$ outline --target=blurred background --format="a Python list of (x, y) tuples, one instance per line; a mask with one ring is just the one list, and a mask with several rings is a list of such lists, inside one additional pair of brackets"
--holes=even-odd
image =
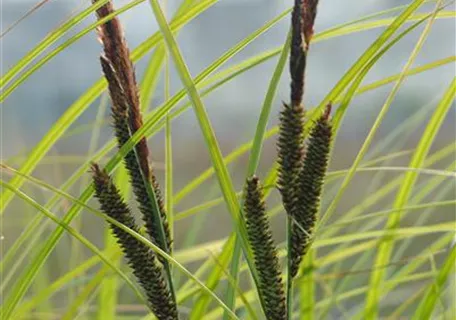
[[(59, 54), (21, 85), (2, 105), (2, 160), (15, 168), (20, 167), (28, 153), (41, 139), (65, 110), (101, 76), (98, 57), (102, 49), (93, 31)], [(194, 77), (227, 50), (291, 6), (293, 1), (265, 0), (222, 0), (185, 26), (176, 37), (191, 73)], [(240, 145), (252, 139), (265, 94), (277, 60), (276, 57), (244, 73), (204, 98), (223, 153), (227, 155)], [(455, 67), (453, 63), (406, 78), (375, 138), (373, 149), (391, 132), (418, 112), (427, 114), (420, 123), (396, 138), (378, 156), (414, 148), (429, 118), (455, 74)], [(384, 29), (378, 28), (313, 43), (308, 60), (305, 104), (307, 108), (315, 107)], [(2, 75), (11, 68), (45, 36), (69, 17), (90, 5), (90, 1), (64, 0), (51, 0), (2, 36)], [(79, 119), (53, 148), (32, 175), (59, 187), (86, 159), (93, 128), (101, 125), (94, 123), (102, 99), (97, 100)], [(389, 84), (355, 97), (350, 105), (337, 139), (330, 170), (348, 169), (394, 84)], [(189, 109), (173, 122), (174, 188), (176, 192), (211, 165), (193, 110)], [(316, 26), (316, 33), (379, 11), (411, 3), (404, 0), (321, 0)], [(455, 21), (451, 18), (437, 20), (413, 67), (455, 55)], [(363, 84), (367, 84), (401, 72), (423, 29), (424, 24), (393, 47), (371, 70)], [(146, 1), (121, 15), (129, 47), (133, 49), (158, 30), (151, 8)], [(222, 69), (283, 44), (291, 20), (287, 16), (227, 63)], [(229, 235), (230, 216), (221, 205), (206, 212), (200, 221), (203, 232), (198, 237), (197, 244)], [(27, 219), (36, 214), (17, 199), (8, 207), (3, 224), (4, 245), (11, 245)], [(362, 173), (356, 176), (336, 212), (343, 213), (372, 191), (369, 186), (375, 173)], [(38, 0), (2, 0), (2, 29), (6, 30), (35, 5)], [(178, 212), (219, 196), (216, 182), (213, 178), (183, 200), (174, 211)], [(455, 139), (455, 110), (453, 106), (431, 150), (439, 150)], [(159, 179), (163, 182), (164, 134), (160, 132), (148, 141)], [(100, 228), (104, 223), (92, 215), (84, 212), (82, 230), (95, 244), (102, 245)], [(281, 80), (269, 127), (276, 125), (281, 101), (288, 101), (289, 79), (287, 69)], [(275, 137), (266, 141), (258, 174), (264, 178), (275, 158)], [(229, 166), (238, 190), (242, 185), (248, 159), (248, 153)], [(54, 272), (61, 273), (65, 266), (70, 236), (59, 244), (59, 254), (53, 254)], [(103, 117), (99, 148), (112, 137), (108, 110)], [(164, 100), (164, 84), (162, 76), (152, 98), (150, 108), (160, 106)], [(176, 224), (176, 246), (182, 242), (192, 219), (186, 219)], [(284, 237), (283, 216), (274, 217), (274, 231), (280, 241)], [(183, 87), (172, 65), (170, 75), (172, 95)], [(64, 37), (59, 44), (96, 20), (91, 15)], [(443, 209), (433, 222), (454, 220), (454, 209)], [(36, 200), (44, 203), (51, 193), (28, 186), (36, 196)], [(443, 185), (444, 199), (454, 199), (455, 183)], [(391, 207), (392, 195), (372, 208), (368, 212)], [(150, 54), (136, 65), (137, 77), (141, 79)], [(387, 164), (393, 166), (407, 166), (410, 159), (409, 154)], [(167, 11), (171, 17), (180, 1), (168, 0)], [(382, 175), (381, 185), (400, 173), (393, 172)], [(88, 180), (84, 180), (70, 192), (76, 197)], [(436, 169), (446, 169), (452, 158), (435, 164)], [(421, 12), (430, 12), (436, 4), (432, 1), (421, 8)], [(324, 203), (330, 200), (337, 188), (328, 188)], [(114, 1), (118, 9), (130, 1)], [(275, 193), (270, 200), (271, 206), (278, 201)], [(63, 214), (66, 208), (64, 204), (56, 213)], [(446, 10), (455, 10), (452, 3)]]
[[(53, 59), (31, 77), (5, 101), (3, 131), (4, 137), (3, 156), (7, 158), (34, 145), (75, 99), (92, 85), (101, 75), (97, 57), (100, 53), (101, 47), (94, 32), (84, 37)], [(186, 25), (178, 35), (179, 44), (191, 73), (195, 76), (228, 49), (289, 7), (293, 1), (247, 0), (221, 0), (204, 13)], [(245, 73), (234, 81), (225, 85), (205, 99), (223, 148), (227, 151), (251, 138), (258, 115), (276, 61), (275, 57)], [(314, 43), (309, 57), (305, 102), (307, 106), (315, 106), (381, 32), (382, 27)], [(73, 14), (88, 6), (91, 1), (61, 0), (50, 0), (33, 14), (22, 21), (2, 38), (2, 73), (7, 71), (46, 35)], [(385, 133), (396, 126), (418, 108), (430, 104), (429, 108), (435, 107), (434, 99), (438, 99), (454, 74), (454, 65), (450, 64), (435, 70), (409, 78), (403, 86), (383, 126)], [(318, 33), (340, 24), (383, 10), (410, 2), (393, 0), (378, 1), (333, 0), (321, 2), (315, 28)], [(356, 143), (363, 139), (391, 87), (390, 85), (355, 98), (340, 136)], [(433, 27), (429, 38), (413, 66), (417, 66), (453, 55), (455, 46), (454, 31), (454, 19), (439, 19)], [(148, 3), (144, 2), (121, 15), (129, 45), (133, 49), (158, 29)], [(411, 52), (422, 29), (418, 28), (394, 47), (369, 73), (365, 84), (400, 72)], [(261, 52), (282, 45), (289, 25), (288, 16), (233, 58), (227, 65), (232, 65)], [(190, 111), (176, 121), (175, 132), (176, 149), (185, 146), (188, 160), (197, 155), (202, 155), (199, 130), (188, 130), (195, 121)], [(2, 5), (3, 16), (2, 25), (3, 31), (39, 2), (32, 0), (3, 0)], [(86, 140), (82, 134), (59, 145), (56, 151), (67, 152), (86, 149)], [(288, 98), (288, 73), (283, 75), (277, 97), (277, 111), (281, 101)], [(163, 87), (161, 83), (153, 97), (152, 107), (159, 105), (163, 100)], [(171, 94), (182, 88), (176, 73), (171, 72)], [(81, 122), (87, 123), (97, 112), (95, 107), (82, 116)], [(170, 17), (180, 2), (171, 0), (167, 4)], [(139, 80), (148, 59), (142, 59), (137, 68)], [(95, 17), (89, 17), (78, 26), (79, 30), (95, 21)], [(155, 161), (162, 161), (161, 148), (154, 148)], [(114, 1), (117, 8), (125, 5), (129, 1)], [(422, 8), (427, 11), (434, 7), (432, 3)], [(67, 35), (64, 40), (75, 34), (75, 30)], [(194, 164), (205, 165), (200, 160)], [(185, 136), (179, 134), (181, 130), (185, 132)]]

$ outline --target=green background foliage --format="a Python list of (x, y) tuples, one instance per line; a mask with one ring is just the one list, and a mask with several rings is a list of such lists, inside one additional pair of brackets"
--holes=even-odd
[[(149, 59), (141, 71), (140, 86), (145, 118), (143, 127), (117, 152), (114, 139), (103, 139), (102, 128), (109, 128), (105, 79), (101, 78), (81, 93), (40, 137), (39, 142), (12, 156), (2, 157), (0, 210), (2, 225), (2, 248), (0, 266), (2, 300), (0, 310), (3, 319), (153, 319), (143, 305), (144, 298), (124, 261), (105, 219), (127, 232), (168, 260), (173, 269), (178, 303), (182, 314), (191, 319), (261, 319), (260, 303), (252, 282), (256, 282), (244, 227), (239, 221), (240, 195), (244, 178), (256, 172), (263, 181), (281, 259), (286, 256), (283, 211), (274, 188), (277, 175), (274, 146), (277, 129), (275, 120), (282, 97), (279, 84), (289, 82), (286, 67), (288, 48), (283, 45), (252, 53), (247, 59), (236, 60), (236, 55), (264, 37), (280, 23), (288, 23), (290, 9), (285, 10), (206, 64), (197, 75), (192, 74), (179, 45), (178, 34), (194, 21), (210, 14), (218, 0), (184, 0), (168, 20), (166, 6), (155, 1), (137, 0), (116, 4), (120, 15), (140, 4), (159, 26), (130, 52), (134, 62)], [(334, 124), (336, 135), (314, 242), (295, 289), (293, 319), (375, 319), (379, 318), (454, 319), (455, 283), (455, 183), (454, 104), (456, 81), (450, 78), (428, 108), (413, 99), (414, 109), (404, 108), (408, 116), (397, 126), (389, 129), (385, 118), (400, 107), (401, 88), (411, 79), (455, 67), (455, 56), (438, 56), (433, 60), (416, 66), (416, 59), (423, 50), (439, 51), (438, 46), (429, 45), (439, 24), (455, 18), (453, 2), (415, 0), (322, 30), (317, 28), (313, 46), (348, 39), (358, 33), (370, 32), (372, 39), (363, 52), (353, 52), (351, 64), (314, 107), (306, 103), (308, 118), (315, 121), (330, 100), (334, 105)], [(170, 225), (177, 243), (173, 255), (169, 256), (139, 234), (103, 215), (93, 197), (88, 171), (91, 161), (101, 162), (114, 177), (124, 197), (130, 200), (131, 192), (121, 159), (139, 140), (142, 134), (147, 136), (152, 150), (162, 143), (165, 149), (161, 173)], [(96, 26), (104, 21), (83, 24), (93, 20), (94, 10), (106, 1), (101, 1), (96, 5), (80, 7), (68, 19), (39, 40), (35, 39), (32, 49), (2, 70), (0, 100), (3, 108), (22, 108), (6, 103), (45, 66), (74, 49), (83, 37), (94, 37)], [(229, 145), (217, 130), (211, 109), (218, 107), (206, 103), (206, 96), (217, 96), (217, 90), (233, 83), (245, 73), (266, 63), (273, 64), (254, 126), (237, 146)], [(178, 138), (172, 125), (191, 112), (195, 117), (195, 124), (189, 129), (201, 136), (205, 147), (205, 170), (192, 170), (180, 174), (176, 159), (187, 158), (190, 150), (173, 147)], [(351, 147), (341, 135), (345, 126), (354, 126), (346, 120), (358, 112), (354, 106), (358, 98), (367, 104), (374, 93), (381, 95), (380, 108), (371, 109), (372, 119), (356, 120), (359, 126), (358, 143)], [(394, 59), (387, 54), (406, 39), (414, 39), (409, 57), (400, 63), (394, 75), (373, 81), (368, 77), (383, 59)], [(78, 132), (89, 132), (88, 152), (81, 155), (54, 154), (50, 152), (60, 143), (78, 138)], [(165, 82), (162, 103), (149, 108), (154, 96), (159, 95), (159, 81)], [(171, 69), (180, 81), (175, 93), (170, 90)], [(95, 110), (96, 118), (83, 122), (81, 117), (87, 110)], [(3, 40), (14, 36), (14, 27), (1, 35)], [(24, 18), (40, 15), (39, 5)], [(312, 72), (306, 78), (312, 82)]]

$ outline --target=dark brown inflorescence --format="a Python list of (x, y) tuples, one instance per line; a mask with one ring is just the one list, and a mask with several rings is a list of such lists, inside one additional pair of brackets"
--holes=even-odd
[(291, 100), (289, 104), (284, 103), (279, 119), (278, 150), (278, 160), (279, 164), (278, 175), (278, 187), (281, 193), (284, 206), (287, 213), (292, 216), (296, 214), (297, 207), (298, 177), (300, 170), (301, 172), (305, 152), (304, 143), (304, 109), (302, 105), (302, 101), (304, 89), (304, 80), (308, 47), (304, 45), (303, 38), (303, 0), (295, 0), (291, 18), (291, 22), (292, 28), (291, 37), (289, 69), (291, 80), (290, 90), (291, 92)]
[(307, 46), (304, 45), (302, 32), (303, 28), (302, 5), (302, 0), (295, 0), (295, 2), (292, 13), (291, 22), (292, 27), (289, 68), (291, 80), (291, 99), (290, 104), (296, 106), (301, 105), (302, 101), (304, 86), (304, 75), (306, 66), (307, 52)]
[(324, 180), (327, 169), (331, 144), (332, 128), (329, 120), (330, 106), (328, 106), (325, 113), (317, 120), (315, 125), (310, 132), (304, 164), (299, 176), (299, 190), (298, 197), (299, 209), (293, 217), (294, 221), (291, 232), (292, 237), (290, 258), (291, 256), (291, 273), (292, 277), (296, 276), (303, 257), (308, 250), (317, 217)]
[(290, 61), (289, 68), (291, 80), (291, 105), (301, 105), (304, 92), (305, 78), (305, 72), (307, 61), (307, 55), (309, 47), (313, 34), (313, 29), (317, 10), (318, 0), (295, 0), (293, 9), (291, 22), (292, 28), (290, 54)]
[[(162, 271), (162, 267), (157, 261), (155, 253), (143, 243), (125, 231), (111, 223), (111, 228), (119, 243), (134, 274), (144, 290), (146, 294), (150, 308), (158, 319), (167, 320), (178, 319), (177, 308), (173, 300)], [(98, 164), (92, 164), (92, 171), (95, 194), (101, 205), (101, 210), (108, 216), (134, 231), (139, 232), (139, 228), (136, 224), (134, 218), (127, 205), (122, 198), (119, 191), (114, 184), (107, 173), (99, 168)]]
[(319, 0), (302, 0), (302, 18), (303, 22), (302, 29), (302, 35), (303, 33), (306, 49), (309, 45), (313, 36), (315, 20), (317, 12), (317, 8)]
[(302, 105), (291, 105), (285, 104), (280, 114), (280, 120), (278, 140), (277, 144), (278, 150), (278, 187), (281, 194), (284, 207), (287, 213), (291, 215), (295, 215), (297, 209), (298, 202), (299, 181), (298, 176), (302, 169), (303, 161), (305, 152), (304, 143), (304, 134), (303, 130), (304, 124), (304, 110)]
[[(123, 146), (142, 125), (143, 121), (140, 109), (139, 97), (133, 65), (129, 56), (129, 50), (124, 37), (122, 27), (119, 20), (115, 17), (100, 26), (98, 30), (100, 40), (104, 48), (104, 54), (100, 59), (103, 72), (108, 82), (108, 87), (112, 102), (112, 108), (113, 124), (119, 148)], [(166, 252), (171, 253), (171, 238), (165, 210), (158, 183), (148, 161), (149, 150), (144, 136), (130, 153), (125, 156), (125, 161), (132, 185), (134, 193), (145, 222), (146, 230), (153, 242)], [(112, 3), (109, 1), (97, 10), (99, 20), (115, 12)], [(152, 184), (153, 196), (151, 197), (147, 184)], [(162, 228), (166, 239), (166, 243), (162, 241), (161, 233)], [(92, 0), (93, 4), (99, 0)], [(160, 217), (159, 221), (154, 217)]]
[(284, 104), (280, 117), (278, 144), (278, 187), (281, 194), (284, 207), (290, 219), (289, 246), (289, 271), (292, 278), (296, 276), (303, 257), (308, 250), (316, 220), (322, 186), (326, 169), (330, 145), (331, 131), (328, 120), (330, 107), (317, 122), (316, 127), (311, 131), (307, 149), (305, 144), (304, 121), (305, 113), (302, 104), (304, 92), (307, 56), (313, 33), (317, 10), (318, 0), (295, 0), (291, 18), (292, 30), (291, 34), (290, 63), (290, 75), (291, 79), (290, 92), (290, 104)]
[(255, 262), (255, 268), (258, 272), (259, 278), (260, 293), (264, 300), (266, 317), (271, 320), (282, 320), (287, 318), (286, 304), (278, 257), (276, 247), (273, 240), (263, 198), (263, 194), (262, 187), (257, 176), (247, 179), (245, 191), (244, 211), (249, 242), (252, 248)]

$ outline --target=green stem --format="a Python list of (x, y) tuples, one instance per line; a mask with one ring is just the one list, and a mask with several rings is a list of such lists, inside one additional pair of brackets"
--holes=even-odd
[(287, 286), (286, 291), (287, 313), (287, 319), (290, 320), (292, 319), (293, 305), (293, 280), (291, 274), (291, 267), (292, 261), (290, 257), (291, 249), (291, 239), (292, 219), (288, 214), (287, 217)]
[(300, 292), (301, 296), (300, 298), (301, 304), (301, 310), (300, 319), (305, 320), (314, 320), (315, 304), (315, 288), (313, 276), (313, 265), (314, 249), (310, 249), (304, 258), (303, 279)]
[[(235, 241), (231, 264), (230, 269), (230, 274), (232, 278), (232, 282), (227, 284), (226, 299), (225, 303), (230, 310), (235, 310), (235, 295), (236, 287), (238, 280), (239, 272), (240, 268), (239, 265), (241, 258), (241, 244), (239, 238), (235, 235)], [(230, 315), (225, 311), (223, 316), (223, 320), (230, 320)]]

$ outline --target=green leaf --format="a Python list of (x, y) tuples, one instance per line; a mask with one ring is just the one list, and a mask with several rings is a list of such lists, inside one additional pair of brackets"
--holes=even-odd
[[(456, 89), (456, 78), (454, 78), (444, 95), (439, 105), (432, 116), (425, 130), (409, 165), (410, 168), (419, 168), (421, 167), (438, 132), (454, 100)], [(384, 274), (384, 270), (375, 268), (371, 276), (370, 283), (370, 289), (368, 293), (366, 304), (365, 315), (368, 318), (373, 318), (376, 314), (380, 294), (379, 287), (383, 280)], [(395, 209), (401, 209), (408, 201), (414, 184), (418, 176), (418, 172), (409, 171), (405, 176), (397, 195), (393, 207)], [(386, 236), (380, 244), (375, 262), (375, 266), (382, 265), (389, 261), (393, 245), (393, 239)], [(387, 231), (395, 230), (399, 224), (402, 211), (399, 210), (390, 215), (386, 227)]]
[[(147, 301), (143, 295), (125, 274), (120, 270), (98, 249), (88, 240), (70, 226), (64, 221), (60, 220), (48, 210), (40, 205), (31, 198), (18, 189), (13, 187), (11, 183), (7, 183), (1, 180), (0, 181), (0, 185), (15, 193), (16, 195), (60, 226), (84, 245), (95, 254), (99, 256), (101, 260), (123, 278), (125, 282), (129, 285), (140, 299), (145, 303)], [(15, 287), (16, 289), (11, 292), (9, 297), (3, 303), (0, 310), (0, 316), (6, 320), (12, 316), (17, 304), (22, 297), (22, 292), (25, 288), (24, 287), (30, 280), (30, 274), (21, 277)], [(36, 255), (41, 256), (47, 254), (45, 251), (41, 251)]]
[(47, 48), (57, 41), (58, 39), (62, 37), (72, 28), (78, 25), (83, 19), (91, 14), (96, 10), (102, 6), (107, 3), (108, 0), (100, 0), (83, 11), (77, 15), (65, 21), (65, 23), (49, 34), (49, 35), (42, 39), (40, 43), (22, 58), (8, 71), (5, 74), (0, 80), (0, 87), (5, 88), (8, 84), (8, 82), (16, 76)]
[[(12, 185), (17, 187), (23, 184), (25, 175), (29, 174), (35, 167), (54, 143), (60, 138), (63, 133), (81, 113), (98, 95), (105, 86), (104, 81), (99, 81), (96, 86), (90, 89), (87, 93), (80, 97), (58, 121), (38, 145), (33, 150), (24, 164), (19, 171), (20, 175), (17, 174), (11, 181)], [(109, 172), (115, 168), (122, 159), (125, 154), (130, 151), (146, 131), (155, 125), (178, 101), (184, 97), (185, 92), (181, 91), (172, 98), (161, 108), (160, 108), (149, 117), (147, 117), (143, 127), (137, 131), (130, 141), (126, 143), (108, 163), (105, 168)], [(21, 288), (17, 287), (13, 288), (17, 295), (23, 295), (48, 255), (54, 248), (63, 233), (63, 229), (57, 228), (51, 235), (42, 248), (43, 254), (36, 257), (35, 259), (24, 272), (24, 283)], [(258, 36), (269, 28), (275, 23), (280, 20), (280, 16), (264, 27), (260, 29), (231, 49), (215, 62), (203, 71), (195, 80), (195, 82), (200, 82), (218, 67)], [(115, 142), (112, 140), (88, 162), (75, 173), (68, 183), (70, 186), (76, 178), (86, 172), (90, 161), (96, 161), (104, 155), (111, 149), (115, 147)], [(195, 16), (199, 11), (206, 9), (209, 5), (213, 4), (213, 0), (203, 1), (191, 9), (185, 12), (184, 18), (176, 20), (176, 26), (181, 26), (183, 22)], [(152, 40), (157, 41), (158, 37), (152, 38), (141, 45), (132, 53), (132, 59), (134, 60), (145, 54), (153, 42)], [(69, 223), (80, 211), (80, 206), (72, 206), (63, 219), (64, 223)], [(5, 190), (2, 195), (2, 209), (4, 209), (11, 200), (14, 194), (9, 190)], [(87, 202), (93, 194), (92, 188), (88, 187), (81, 195), (79, 199), (81, 203)]]
[[(416, 0), (410, 4), (404, 12), (399, 16), (395, 20), (365, 52), (350, 69), (327, 96), (319, 106), (322, 109), (328, 102), (332, 100), (341, 93), (343, 88), (349, 84), (356, 75), (371, 59), (375, 54), (386, 42), (403, 24), (406, 20), (414, 11), (418, 9), (424, 0)], [(414, 60), (418, 50), (416, 50), (412, 53), (411, 57), (401, 73), (394, 88), (384, 104), (355, 159), (352, 165), (351, 170), (346, 177), (341, 185), (337, 194), (324, 214), (321, 223), (322, 224), (330, 218), (343, 194), (350, 182), (356, 169), (367, 151), (384, 117), (389, 109), (397, 91), (402, 83), (406, 73)]]
[(250, 266), (253, 277), (257, 284), (258, 280), (254, 266), (251, 250), (248, 244), (247, 236), (244, 222), (240, 214), (240, 209), (232, 182), (225, 164), (216, 138), (210, 123), (207, 113), (186, 65), (180, 52), (179, 48), (175, 39), (160, 7), (160, 4), (155, 0), (151, 0), (150, 3), (157, 21), (166, 43), (171, 56), (173, 59), (180, 78), (186, 89), (189, 98), (192, 102), (194, 109), (196, 115), (210, 155), (212, 163), (218, 179), (220, 187), (224, 196), (226, 204), (232, 216), (235, 226), (237, 236), (240, 238), (245, 257)]
[[(80, 96), (76, 102), (72, 104), (28, 155), (27, 161), (23, 165), (20, 172), (30, 174), (40, 161), (54, 144), (58, 141), (67, 130), (100, 94), (106, 87), (106, 82), (102, 79), (94, 84), (89, 90)], [(174, 20), (171, 24), (172, 30), (177, 30), (183, 27), (183, 26), (216, 2), (218, 0), (203, 0)], [(132, 61), (137, 61), (145, 55), (151, 48), (159, 43), (161, 39), (160, 35), (157, 33), (151, 37), (140, 45), (132, 52), (131, 57)], [(0, 215), (2, 215), (6, 207), (12, 199), (14, 193), (10, 192), (9, 190), (5, 190), (1, 195), (2, 201), (0, 205)], [(11, 181), (12, 185), (19, 189), (23, 182), (22, 177), (14, 177)], [(101, 20), (97, 23), (101, 23), (111, 17), (109, 16)], [(87, 29), (88, 33), (91, 29)], [(112, 143), (112, 147), (116, 144)], [(110, 149), (107, 148), (106, 152)]]
[(452, 247), (443, 265), (435, 278), (433, 282), (426, 291), (425, 295), (422, 300), (415, 312), (412, 318), (413, 320), (424, 319), (431, 319), (433, 311), (435, 307), (436, 302), (439, 297), (447, 279), (450, 274), (454, 268), (456, 261), (456, 245), (452, 245)]

